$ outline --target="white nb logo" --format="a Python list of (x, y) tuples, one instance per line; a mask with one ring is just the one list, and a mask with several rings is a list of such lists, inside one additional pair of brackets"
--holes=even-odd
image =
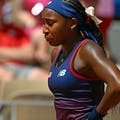
[(49, 3), (48, 1), (48, 5), (52, 3), (52, 1), (50, 1)]
[(49, 79), (52, 75), (52, 72), (50, 72), (48, 76)]
[(57, 76), (57, 77), (64, 76), (66, 73), (66, 69), (62, 69), (64, 70), (60, 70), (60, 71)]

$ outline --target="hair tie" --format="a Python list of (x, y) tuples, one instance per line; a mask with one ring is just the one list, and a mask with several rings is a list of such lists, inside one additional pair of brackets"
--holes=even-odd
[(89, 6), (89, 7), (85, 9), (86, 14), (91, 17), (91, 18), (96, 24), (97, 25), (98, 25), (103, 21), (101, 20), (97, 17), (95, 16), (94, 11), (94, 7), (93, 6)]

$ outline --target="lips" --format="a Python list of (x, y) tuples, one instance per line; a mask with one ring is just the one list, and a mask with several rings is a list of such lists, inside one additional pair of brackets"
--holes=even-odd
[(50, 42), (54, 40), (53, 39), (49, 37), (45, 36), (47, 37), (45, 37), (46, 41)]
[(48, 41), (50, 38), (46, 36), (45, 35), (45, 39)]
[(46, 35), (45, 34), (45, 39), (48, 41), (52, 39), (50, 36)]

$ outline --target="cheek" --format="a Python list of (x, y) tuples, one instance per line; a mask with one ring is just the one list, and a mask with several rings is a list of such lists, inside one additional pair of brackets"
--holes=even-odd
[(61, 33), (59, 29), (55, 29), (51, 28), (53, 29), (49, 29), (49, 36), (48, 34), (49, 37), (48, 42), (53, 46), (57, 46), (61, 44), (62, 44), (62, 39), (63, 41)]
[(63, 27), (56, 27), (51, 30), (51, 34), (52, 34), (54, 38), (60, 41), (63, 39), (64, 39), (64, 32), (65, 32)]
[(58, 44), (63, 44), (65, 42), (68, 30), (68, 28), (65, 22), (59, 22), (55, 24), (54, 25), (54, 26), (50, 28), (50, 32), (54, 40), (54, 42), (56, 42)]
[(62, 27), (58, 27), (56, 31), (55, 30), (56, 34), (60, 37), (59, 38), (65, 39), (66, 35), (67, 37), (67, 32), (69, 31), (67, 26), (65, 25), (60, 26)]

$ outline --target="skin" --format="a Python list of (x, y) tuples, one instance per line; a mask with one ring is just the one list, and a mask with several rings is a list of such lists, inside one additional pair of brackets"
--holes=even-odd
[[(97, 107), (97, 111), (101, 114), (105, 114), (109, 109), (113, 107), (118, 103), (120, 102), (120, 72), (114, 63), (111, 62), (106, 56), (103, 49), (94, 42), (92, 40), (88, 40), (78, 51), (75, 58), (74, 62), (74, 66), (75, 68), (80, 74), (88, 76), (88, 77), (97, 76), (107, 84), (106, 92), (101, 101)], [(54, 11), (50, 9), (46, 8), (43, 12), (42, 15), (42, 19), (44, 24), (44, 28), (43, 32), (45, 35), (45, 37), (49, 44), (53, 46), (58, 46), (60, 45), (64, 50), (64, 54), (66, 54), (66, 58), (67, 57), (73, 48), (75, 43), (81, 38), (81, 36), (78, 32), (76, 27), (77, 25), (77, 21), (75, 18), (69, 19), (67, 19), (62, 16)], [(55, 57), (57, 52), (56, 48), (55, 50), (53, 50), (52, 59), (53, 61)]]

